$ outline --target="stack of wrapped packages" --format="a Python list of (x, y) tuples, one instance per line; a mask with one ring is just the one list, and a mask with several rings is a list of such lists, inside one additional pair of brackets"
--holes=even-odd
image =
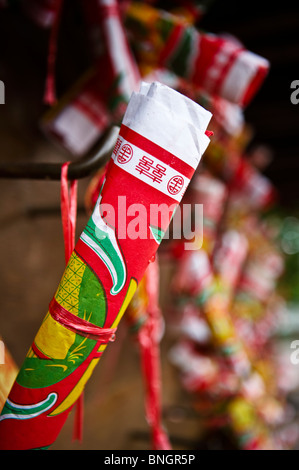
[(130, 5), (127, 14), (127, 25), (132, 36), (142, 75), (149, 80), (154, 78), (178, 90), (211, 111), (213, 116), (209, 129), (213, 131), (211, 142), (183, 200), (182, 212), (173, 219), (173, 234), (176, 226), (190, 226), (190, 212), (183, 209), (191, 207), (192, 232), (193, 242), (184, 230), (181, 240), (167, 244), (176, 265), (171, 283), (174, 317), (179, 320), (176, 330), (178, 338), (170, 353), (170, 361), (178, 369), (182, 387), (190, 394), (200, 421), (208, 435), (213, 431), (220, 430), (230, 437), (235, 447), (243, 449), (291, 449), (299, 435), (293, 423), (294, 413), (287, 401), (279, 376), (281, 372), (273, 344), (273, 337), (285, 306), (278, 290), (278, 282), (284, 271), (284, 257), (277, 239), (277, 233), (264, 215), (277, 203), (276, 189), (261, 172), (269, 159), (268, 149), (261, 146), (247, 156), (246, 149), (253, 136), (253, 130), (245, 123), (244, 112), (264, 81), (269, 68), (268, 61), (249, 51), (235, 38), (202, 32), (196, 28), (198, 18), (185, 9), (167, 11), (137, 2)]
[[(195, 177), (188, 196), (196, 211), (196, 204), (203, 204), (203, 231), (198, 233), (198, 249), (186, 250), (176, 246), (175, 253), (178, 265), (172, 281), (172, 287), (178, 321), (176, 342), (170, 351), (170, 361), (178, 369), (183, 389), (190, 393), (196, 410), (208, 435), (220, 430), (240, 449), (285, 449), (293, 446), (299, 434), (293, 424), (294, 413), (287, 401), (280, 379), (281, 372), (275, 350), (275, 332), (284, 311), (284, 301), (277, 290), (277, 283), (284, 270), (284, 259), (272, 229), (259, 214), (269, 200), (272, 187), (267, 181), (268, 194), (255, 195), (256, 185), (250, 186), (248, 180), (240, 187), (240, 179), (230, 184), (206, 169)], [(209, 168), (209, 156), (207, 151), (206, 163)]]
[[(245, 124), (244, 111), (262, 85), (269, 69), (269, 61), (248, 50), (234, 37), (201, 31), (197, 26), (211, 2), (202, 0), (166, 2), (142, 1), (92, 0), (80, 2), (91, 44), (93, 67), (56, 103), (54, 80), (58, 28), (63, 5), (61, 1), (29, 0), (22, 8), (40, 27), (51, 29), (48, 69), (45, 99), (52, 106), (40, 124), (44, 133), (76, 158), (89, 152), (111, 125), (122, 125), (110, 163), (94, 177), (87, 198), (91, 217), (71, 256), (60, 284), (0, 416), (1, 447), (22, 449), (47, 448), (53, 443), (107, 345), (114, 337), (120, 320), (125, 311), (127, 320), (139, 343), (146, 386), (146, 415), (152, 431), (153, 449), (169, 449), (171, 444), (161, 423), (159, 344), (165, 327), (159, 305), (159, 263), (166, 251), (175, 268), (169, 283), (173, 301), (172, 309), (176, 320), (176, 338), (169, 352), (169, 359), (180, 380), (180, 385), (189, 396), (205, 435), (218, 430), (229, 435), (236, 449), (287, 449), (293, 446), (299, 434), (292, 427), (292, 413), (278, 381), (278, 369), (272, 347), (272, 336), (281, 312), (283, 301), (276, 288), (284, 269), (284, 259), (277, 243), (276, 232), (263, 216), (277, 197), (275, 189), (261, 171), (268, 155), (262, 147), (249, 156), (246, 149), (252, 137), (252, 129)], [(151, 233), (150, 240), (134, 240), (118, 236), (126, 227), (118, 226), (111, 212), (102, 210), (103, 204), (110, 204), (118, 211), (117, 198), (125, 195), (131, 203), (141, 201), (146, 207), (155, 203), (166, 203), (169, 211), (160, 224), (147, 226)], [(184, 224), (183, 236), (164, 241), (160, 260), (155, 255), (170, 224), (173, 232), (179, 223)], [(176, 211), (180, 202), (190, 211)], [(77, 287), (70, 291), (70, 281)]]

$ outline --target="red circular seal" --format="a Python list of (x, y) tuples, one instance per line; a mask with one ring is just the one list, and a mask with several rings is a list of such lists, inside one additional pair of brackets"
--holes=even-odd
[(118, 154), (117, 161), (121, 164), (125, 164), (129, 162), (133, 156), (133, 151), (132, 147), (128, 144), (124, 144), (120, 149)]
[(184, 179), (179, 175), (172, 177), (169, 181), (167, 186), (168, 192), (172, 195), (177, 195), (182, 189), (184, 185)]

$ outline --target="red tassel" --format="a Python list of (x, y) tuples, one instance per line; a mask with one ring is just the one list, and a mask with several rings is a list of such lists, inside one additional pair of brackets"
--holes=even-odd
[[(75, 245), (76, 218), (77, 214), (77, 187), (78, 183), (77, 180), (72, 181), (70, 185), (70, 191), (68, 187), (68, 180), (67, 176), (68, 168), (70, 162), (67, 162), (62, 165), (61, 174), (61, 209), (62, 223), (65, 251), (65, 262), (67, 264), (72, 253)], [(83, 422), (84, 406), (83, 392), (76, 403), (73, 435), (73, 439), (82, 442), (83, 436)]]
[(83, 429), (84, 409), (84, 393), (82, 392), (75, 405), (75, 414), (74, 421), (73, 436), (73, 440), (76, 441), (76, 440), (82, 443), (83, 437)]
[(68, 168), (70, 161), (62, 165), (61, 176), (61, 210), (63, 231), (65, 250), (65, 260), (67, 264), (72, 253), (75, 245), (76, 216), (77, 214), (77, 187), (78, 183), (77, 180), (72, 181), (70, 187), (70, 192), (68, 186), (68, 181), (67, 176)]
[(171, 446), (166, 433), (161, 424), (161, 391), (159, 333), (161, 318), (161, 314), (158, 303), (159, 268), (157, 259), (149, 265), (146, 274), (146, 287), (148, 298), (148, 313), (149, 317), (144, 325), (139, 332), (138, 336), (144, 380), (146, 388), (145, 409), (146, 407), (146, 417), (152, 432), (152, 446), (153, 450), (171, 450)]
[(55, 19), (52, 26), (50, 36), (48, 56), (46, 85), (45, 86), (44, 100), (45, 104), (51, 105), (55, 104), (56, 100), (55, 79), (55, 70), (57, 50), (57, 42), (60, 22), (63, 0), (56, 0), (56, 4), (55, 9), (56, 11), (55, 15)]

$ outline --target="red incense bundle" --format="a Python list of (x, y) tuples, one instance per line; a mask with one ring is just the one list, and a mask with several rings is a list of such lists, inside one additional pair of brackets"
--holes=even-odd
[[(78, 399), (108, 343), (114, 340), (118, 324), (157, 250), (174, 212), (180, 201), (209, 142), (205, 132), (212, 115), (184, 96), (158, 83), (143, 85), (139, 93), (133, 93), (125, 115), (106, 175), (102, 190), (92, 215), (74, 249), (57, 290), (50, 304), (48, 312), (33, 342), (0, 416), (0, 448), (5, 449), (29, 449), (46, 448), (54, 442), (74, 404)], [(154, 212), (160, 204), (166, 209), (157, 220)]]
[[(90, 0), (81, 3), (85, 17), (91, 44), (94, 64), (94, 68), (86, 73), (47, 115), (43, 118), (42, 127), (48, 136), (68, 150), (72, 154), (76, 156), (82, 155), (89, 151), (111, 124), (119, 124), (122, 120), (129, 100), (133, 91), (137, 91), (140, 83), (140, 75), (132, 53), (129, 47), (122, 23), (118, 5), (115, 0), (103, 1)], [(53, 74), (50, 73), (50, 79), (53, 84)], [(54, 100), (50, 100), (52, 105)]]
[(192, 83), (195, 87), (203, 89), (210, 94), (219, 96), (243, 107), (247, 106), (257, 92), (264, 80), (269, 68), (269, 62), (264, 58), (247, 50), (239, 41), (231, 37), (217, 35), (200, 31), (183, 19), (166, 11), (144, 6), (138, 2), (133, 2), (127, 13), (127, 24), (136, 43), (139, 60), (147, 62), (154, 66), (160, 66), (168, 69)]

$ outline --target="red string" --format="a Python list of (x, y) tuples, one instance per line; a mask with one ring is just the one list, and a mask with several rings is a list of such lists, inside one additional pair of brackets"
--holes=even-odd
[(55, 298), (53, 298), (49, 306), (49, 312), (55, 321), (56, 321), (62, 325), (66, 328), (82, 336), (99, 341), (102, 343), (114, 342), (115, 338), (116, 328), (102, 328), (95, 325), (71, 313), (59, 304)]
[(68, 185), (68, 179), (67, 175), (68, 171), (68, 167), (70, 162), (66, 162), (66, 163), (62, 165), (61, 174), (61, 207), (62, 223), (64, 240), (65, 252), (65, 259), (66, 265), (74, 249), (75, 243), (76, 218), (77, 214), (77, 187), (78, 183), (77, 180), (73, 180), (70, 184), (70, 191)]
[(56, 0), (55, 9), (55, 15), (50, 34), (49, 46), (47, 66), (48, 70), (47, 71), (46, 83), (45, 87), (44, 100), (45, 104), (53, 105), (56, 101), (55, 78), (55, 68), (57, 52), (57, 43), (59, 28), (60, 23), (63, 0)]
[[(61, 199), (61, 210), (63, 234), (64, 238), (65, 256), (65, 262), (67, 264), (74, 249), (75, 243), (76, 218), (77, 214), (77, 187), (78, 183), (77, 180), (73, 180), (70, 184), (70, 191), (69, 188), (67, 175), (70, 162), (67, 162), (62, 165), (61, 174), (61, 189), (60, 193)], [(83, 392), (78, 399), (76, 405), (76, 409), (73, 435), (73, 439), (82, 442), (83, 434), (83, 404), (84, 406), (83, 397)]]
[(212, 131), (206, 130), (205, 133), (206, 136), (207, 134), (207, 137), (210, 137), (214, 135), (214, 132)]
[(146, 387), (146, 396), (145, 400), (146, 418), (151, 428), (152, 434), (152, 446), (154, 450), (171, 450), (171, 446), (166, 433), (163, 428), (161, 421), (161, 383), (159, 338), (160, 334), (161, 320), (161, 312), (159, 308), (158, 298), (159, 292), (159, 269), (157, 259), (147, 267), (146, 275), (146, 288), (148, 299), (148, 318), (139, 332), (138, 337), (140, 348), (144, 379)]

